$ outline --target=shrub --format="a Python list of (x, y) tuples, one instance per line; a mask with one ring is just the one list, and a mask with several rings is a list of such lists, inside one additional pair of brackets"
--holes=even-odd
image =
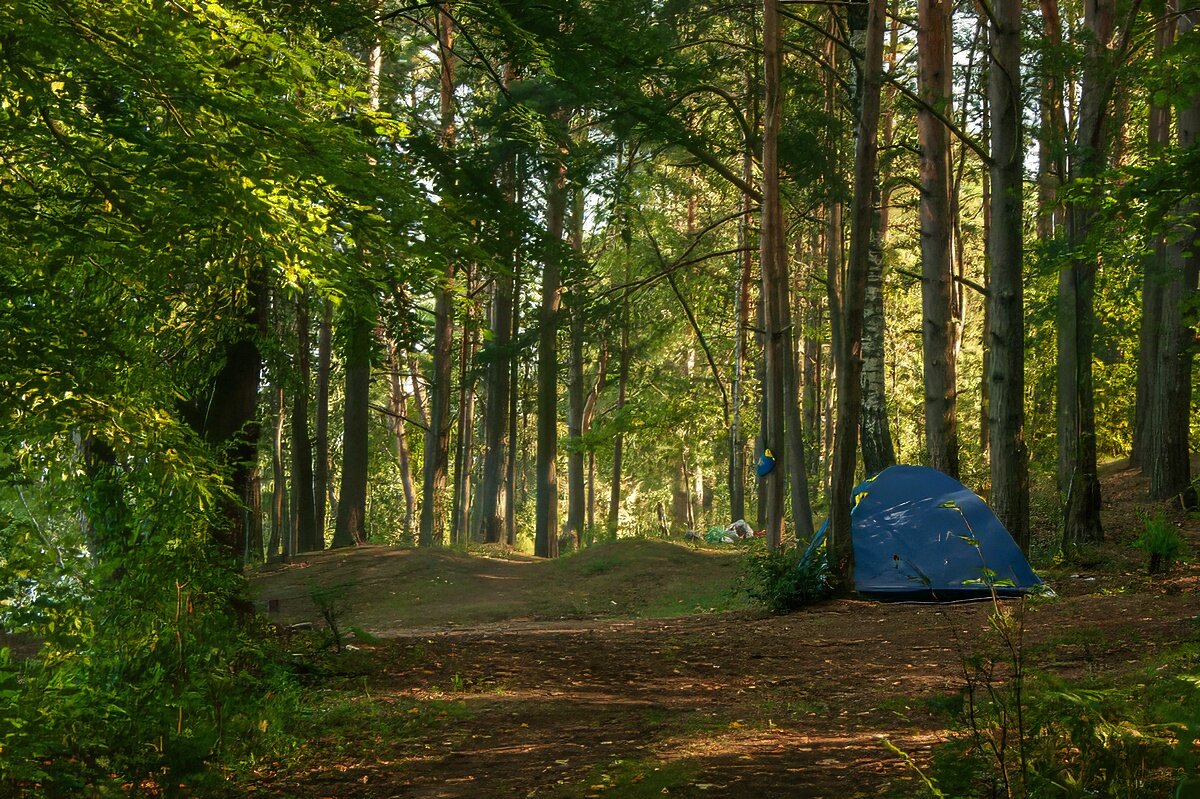
[(1147, 569), (1150, 576), (1166, 573), (1178, 561), (1185, 550), (1185, 543), (1179, 531), (1160, 512), (1152, 517), (1146, 514), (1141, 515), (1144, 528), (1140, 536), (1133, 542), (1133, 546), (1143, 550), (1148, 558)]
[(739, 586), (741, 591), (773, 613), (787, 612), (828, 596), (830, 592), (829, 571), (825, 558), (821, 556), (803, 560), (804, 550), (798, 547), (772, 551), (756, 540), (754, 545), (742, 558)]

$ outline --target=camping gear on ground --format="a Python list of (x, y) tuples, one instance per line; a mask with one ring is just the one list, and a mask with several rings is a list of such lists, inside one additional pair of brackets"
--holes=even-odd
[[(909, 600), (948, 600), (990, 597), (993, 589), (999, 596), (1019, 596), (1044, 587), (1013, 539), (985, 501), (956, 480), (934, 469), (916, 466), (890, 466), (853, 489), (852, 532), (855, 589), (859, 594), (876, 599)], [(829, 523), (827, 519), (807, 548), (801, 563), (808, 563), (810, 558), (827, 556), (823, 548)]]

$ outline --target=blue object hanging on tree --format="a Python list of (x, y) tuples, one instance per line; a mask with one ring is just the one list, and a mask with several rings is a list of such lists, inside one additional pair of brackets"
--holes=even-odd
[(758, 478), (763, 478), (773, 471), (775, 467), (775, 459), (769, 449), (765, 449), (761, 455), (757, 466), (756, 473)]

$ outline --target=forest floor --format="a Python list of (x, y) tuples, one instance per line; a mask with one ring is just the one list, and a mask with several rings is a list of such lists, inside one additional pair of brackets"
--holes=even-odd
[[(964, 657), (995, 650), (991, 604), (884, 604), (855, 600), (827, 601), (786, 616), (764, 616), (733, 597), (737, 554), (689, 549), (664, 542), (631, 541), (597, 547), (554, 563), (369, 548), (346, 554), (324, 553), (255, 578), (256, 592), (284, 624), (321, 618), (308, 596), (321, 585), (353, 647), (315, 660), (295, 751), (240, 778), (247, 795), (279, 797), (547, 797), (907, 797), (922, 793), (916, 772), (884, 745), (886, 739), (922, 764), (934, 745), (952, 735), (962, 703)], [(1158, 660), (1185, 642), (1200, 641), (1200, 519), (1177, 515), (1194, 560), (1151, 582), (1144, 574), (1143, 554), (1129, 545), (1140, 529), (1145, 482), (1133, 473), (1111, 465), (1105, 472), (1107, 541), (1083, 565), (1042, 564), (1040, 572), (1059, 595), (1024, 605), (1024, 654), (1034, 671), (1074, 679), (1152, 679)]]

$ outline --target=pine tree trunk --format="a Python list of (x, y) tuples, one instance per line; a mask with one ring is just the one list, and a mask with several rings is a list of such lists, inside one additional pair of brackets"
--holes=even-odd
[(951, 6), (948, 0), (918, 0), (918, 50), (920, 94), (923, 104), (918, 110), (918, 130), (921, 147), (921, 191), (920, 214), (922, 273), (923, 352), (927, 461), (930, 466), (954, 477), (958, 477), (958, 460), (955, 337), (953, 327), (953, 281), (951, 249), (950, 185), (948, 132), (946, 126), (930, 109), (935, 109), (948, 118), (950, 111), (952, 83), (951, 34)]
[[(1066, 217), (1067, 232), (1074, 254), (1060, 281), (1060, 309), (1066, 312), (1061, 324), (1068, 335), (1058, 356), (1071, 370), (1060, 369), (1060, 408), (1073, 445), (1069, 455), (1069, 475), (1062, 548), (1069, 552), (1079, 545), (1104, 539), (1100, 518), (1101, 494), (1098, 474), (1092, 361), (1094, 352), (1096, 256), (1084, 253), (1091, 230), (1094, 210), (1086, 199), (1075, 199), (1068, 203)], [(1068, 174), (1072, 183), (1098, 175), (1105, 165), (1105, 132), (1113, 82), (1109, 48), (1114, 26), (1115, 0), (1096, 0), (1085, 5), (1084, 25), (1090, 35), (1083, 67), (1077, 136)]]
[(988, 91), (991, 114), (991, 207), (988, 249), (991, 260), (988, 303), (988, 365), (991, 492), (989, 499), (992, 508), (1024, 552), (1030, 548), (1028, 455), (1024, 437), (1024, 319), (1023, 296), (1023, 154), (1021, 122), (1021, 0), (997, 0), (993, 5), (993, 19), (990, 32), (991, 57)]
[(768, 549), (777, 550), (781, 546), (784, 530), (784, 504), (787, 469), (798, 465), (787, 463), (787, 444), (785, 440), (786, 364), (791, 355), (785, 348), (789, 320), (786, 315), (785, 301), (788, 289), (786, 257), (779, 182), (778, 139), (783, 108), (778, 0), (764, 0), (763, 39), (764, 116), (763, 123), (761, 253), (761, 296), (765, 325), (764, 341), (765, 381), (763, 386), (764, 422), (762, 449), (773, 453), (776, 465), (774, 469), (761, 479), (761, 491), (765, 497), (764, 516), (759, 522), (765, 529)]
[[(1181, 498), (1183, 507), (1196, 507), (1196, 489), (1191, 483), (1189, 444), (1193, 348), (1198, 336), (1194, 320), (1189, 321), (1184, 309), (1196, 297), (1200, 257), (1196, 253), (1200, 206), (1193, 196), (1176, 210), (1180, 222), (1168, 237), (1165, 281), (1162, 287), (1158, 331), (1157, 372), (1149, 410), (1149, 430), (1148, 465), (1151, 499)], [(1194, 88), (1189, 100), (1177, 112), (1178, 147), (1183, 152), (1197, 148), (1197, 134), (1200, 129), (1200, 94)], [(1180, 15), (1178, 28), (1181, 37), (1189, 36), (1200, 21), (1200, 10), (1193, 8)]]
[[(573, 537), (576, 551), (582, 546), (586, 508), (586, 481), (583, 445), (585, 403), (584, 378), (585, 299), (582, 284), (572, 288), (569, 329), (568, 398), (568, 433), (570, 444), (567, 457), (568, 479), (568, 510), (564, 534)], [(581, 188), (573, 192), (571, 207), (570, 243), (577, 256), (582, 257), (584, 198)]]
[[(1160, 236), (1156, 241), (1153, 250), (1143, 256), (1142, 317), (1139, 335), (1138, 377), (1135, 402), (1135, 419), (1130, 460), (1130, 465), (1143, 468), (1144, 473), (1149, 474), (1149, 462), (1154, 443), (1149, 429), (1150, 407), (1163, 384), (1158, 375), (1160, 331), (1164, 285), (1168, 282), (1167, 253), (1166, 240)], [(1152, 153), (1160, 156), (1169, 145), (1171, 128), (1170, 107), (1157, 104), (1151, 100), (1149, 111), (1148, 144)], [(1174, 40), (1176, 29), (1176, 0), (1169, 0), (1158, 20), (1156, 28), (1156, 56), (1161, 56)]]
[[(557, 427), (558, 358), (557, 339), (561, 294), (559, 253), (552, 249), (546, 255), (542, 280), (542, 303), (538, 347), (537, 447), (536, 460), (537, 486), (536, 499), (535, 556), (549, 558), (558, 556), (558, 492), (557, 459), (558, 450)], [(551, 167), (547, 191), (547, 219), (548, 237), (552, 246), (562, 239), (566, 204), (565, 167), (556, 164)]]

